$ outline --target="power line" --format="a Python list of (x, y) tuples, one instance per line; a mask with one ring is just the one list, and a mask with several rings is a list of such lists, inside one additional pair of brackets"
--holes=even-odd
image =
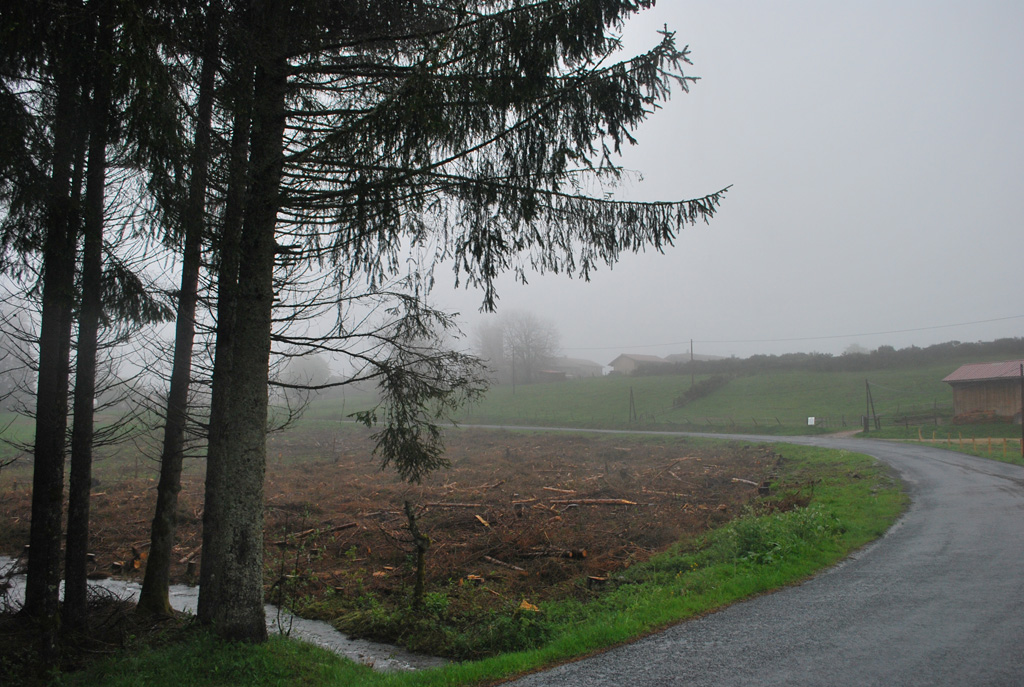
[[(1018, 319), (1024, 319), (1024, 314), (976, 321), (902, 329), (854, 334), (828, 335), (809, 337), (799, 337), (764, 339), (719, 340), (700, 340), (694, 339), (692, 343), (709, 344), (771, 343), (827, 340), (863, 337), (915, 332), (990, 323)], [(626, 346), (580, 347), (562, 347), (567, 351), (604, 350), (631, 350), (672, 346), (690, 345), (691, 339), (679, 341), (663, 343)]]

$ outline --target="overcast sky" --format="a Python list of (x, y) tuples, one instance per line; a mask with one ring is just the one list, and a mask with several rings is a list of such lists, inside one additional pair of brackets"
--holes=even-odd
[[(636, 133), (639, 143), (621, 161), (644, 178), (619, 191), (619, 197), (643, 200), (693, 199), (732, 184), (719, 215), (710, 224), (688, 228), (665, 254), (627, 255), (611, 270), (601, 269), (588, 284), (556, 276), (534, 277), (528, 286), (503, 281), (499, 310), (524, 309), (558, 324), (564, 354), (606, 363), (625, 351), (659, 355), (688, 351), (691, 338), (697, 353), (740, 356), (801, 351), (840, 353), (849, 346), (922, 346), (950, 340), (973, 341), (1024, 335), (1024, 303), (1020, 265), (1024, 256), (1024, 59), (1019, 52), (1024, 31), (1024, 2), (967, 0), (961, 2), (661, 1), (656, 9), (640, 14), (626, 29), (627, 46), (634, 53), (654, 44), (664, 23), (691, 52), (691, 74), (701, 77), (688, 94), (679, 92)], [(480, 293), (437, 288), (435, 303), (460, 311), (470, 334), (477, 324)]]

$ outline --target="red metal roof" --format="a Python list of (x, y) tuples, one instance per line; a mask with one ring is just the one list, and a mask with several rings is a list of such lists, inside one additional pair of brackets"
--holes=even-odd
[(942, 380), (948, 383), (977, 381), (1021, 377), (1021, 365), (1024, 364), (1024, 360), (1013, 360), (1011, 361), (969, 364), (962, 366)]

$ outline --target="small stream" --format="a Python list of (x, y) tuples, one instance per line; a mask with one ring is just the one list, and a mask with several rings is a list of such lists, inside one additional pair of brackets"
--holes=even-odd
[[(416, 670), (441, 666), (448, 662), (444, 659), (410, 653), (401, 647), (347, 637), (325, 622), (300, 618), (267, 603), (265, 609), (268, 631), (273, 633), (284, 632), (295, 638), (323, 647), (353, 661), (384, 672)], [(181, 585), (172, 585), (169, 591), (171, 605), (175, 610), (194, 614), (197, 606), (199, 588)], [(100, 588), (125, 599), (138, 599), (140, 585), (131, 581), (109, 578), (90, 582), (90, 587)], [(17, 574), (10, 577), (11, 587), (7, 592), (9, 599), (19, 604), (23, 601), (25, 580), (24, 574)], [(17, 564), (11, 559), (0, 555), (0, 581)]]

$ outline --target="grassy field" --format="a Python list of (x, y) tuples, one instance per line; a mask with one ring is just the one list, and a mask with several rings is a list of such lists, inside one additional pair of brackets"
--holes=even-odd
[[(632, 426), (790, 434), (857, 429), (867, 408), (866, 379), (870, 385), (876, 413), (883, 417), (883, 426), (904, 417), (949, 419), (953, 397), (949, 386), (940, 380), (966, 361), (953, 361), (947, 363), (865, 372), (829, 372), (787, 371), (738, 376), (711, 394), (677, 409), (672, 402), (691, 386), (690, 376), (607, 377), (516, 386), (494, 386), (480, 404), (464, 409), (459, 419), (465, 423), (624, 428)], [(816, 427), (808, 427), (808, 417), (816, 417)], [(631, 421), (631, 397), (636, 419)]]
[(0, 460), (0, 464), (23, 455), (19, 448), (11, 444), (30, 444), (34, 435), (34, 426), (29, 419), (11, 412), (0, 412)]
[[(678, 408), (674, 402), (692, 386), (689, 374), (639, 377), (615, 376), (525, 385), (494, 385), (481, 402), (463, 408), (455, 419), (466, 424), (526, 425), (592, 428), (637, 428), (795, 435), (859, 429), (867, 408), (866, 380), (870, 386), (876, 414), (882, 418), (882, 432), (870, 431), (879, 438), (916, 438), (919, 425), (925, 435), (950, 433), (954, 437), (1018, 437), (1013, 425), (987, 425), (982, 429), (946, 426), (952, 414), (952, 391), (942, 379), (962, 364), (989, 360), (984, 356), (970, 356), (941, 363), (858, 372), (769, 371), (736, 376), (709, 395)], [(297, 430), (333, 426), (374, 405), (373, 395), (365, 391), (345, 390), (338, 395), (309, 403), (297, 425)], [(32, 425), (27, 419), (0, 413), (0, 438), (26, 442), (32, 437)], [(17, 454), (9, 445), (0, 442), (0, 460)], [(809, 417), (815, 417), (815, 427), (807, 426)], [(707, 375), (692, 380), (700, 383)]]

